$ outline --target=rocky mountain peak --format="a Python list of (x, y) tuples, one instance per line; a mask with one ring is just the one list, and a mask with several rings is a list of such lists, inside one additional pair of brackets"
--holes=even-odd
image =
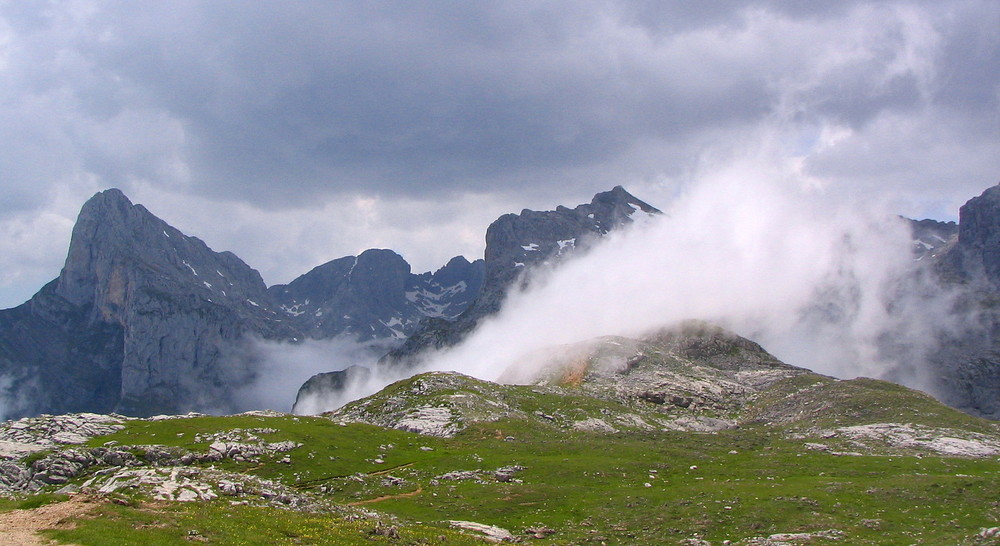
[(446, 265), (434, 272), (432, 276), (437, 283), (443, 286), (450, 286), (476, 275), (475, 270), (482, 267), (482, 259), (475, 262), (470, 262), (463, 256), (456, 256), (450, 260)]
[(348, 275), (348, 281), (357, 297), (378, 306), (390, 306), (405, 300), (406, 284), (407, 279), (411, 272), (410, 265), (396, 252), (386, 249), (369, 249), (359, 255)]
[(151, 213), (144, 206), (133, 204), (119, 189), (109, 189), (95, 195), (83, 205), (74, 228), (66, 261), (55, 288), (56, 294), (77, 305), (93, 305), (99, 319), (109, 322), (120, 322), (126, 301), (135, 295), (136, 288), (155, 285), (170, 291), (193, 291), (201, 297), (215, 302), (224, 301), (241, 306), (262, 306), (267, 301), (266, 286), (258, 273), (230, 252), (216, 253), (199, 239), (185, 235)]
[(133, 245), (138, 234), (144, 230), (142, 225), (150, 223), (151, 216), (144, 208), (136, 207), (119, 189), (110, 189), (96, 194), (84, 204), (73, 229), (69, 252), (58, 282), (56, 290), (59, 295), (78, 305), (93, 301), (99, 277), (104, 276), (104, 263), (109, 259), (120, 261), (124, 258), (122, 251)]
[(480, 303), (488, 313), (496, 311), (508, 287), (527, 270), (539, 264), (548, 263), (577, 249), (588, 246), (595, 240), (612, 230), (630, 223), (635, 213), (660, 214), (659, 210), (633, 196), (620, 185), (611, 190), (596, 194), (590, 204), (581, 204), (572, 209), (561, 206), (552, 211), (534, 211), (525, 209), (519, 215), (509, 214), (501, 217), (488, 227), (486, 238), (486, 277)]
[(233, 393), (254, 378), (255, 363), (249, 355), (247, 338), (288, 339), (302, 334), (281, 321), (273, 309), (261, 275), (230, 252), (216, 253), (199, 239), (187, 236), (128, 199), (119, 189), (99, 192), (84, 204), (74, 227), (67, 259), (59, 276), (22, 307), (0, 312), (0, 372), (11, 378), (8, 391), (18, 393), (18, 403), (5, 408), (10, 416), (55, 411), (115, 411), (138, 415), (197, 409), (229, 410), (239, 407)]
[(596, 194), (590, 202), (571, 208), (560, 206), (550, 211), (522, 210), (520, 214), (506, 214), (494, 221), (487, 230), (483, 282), (477, 298), (454, 322), (427, 322), (424, 328), (411, 335), (403, 346), (387, 355), (382, 362), (412, 363), (415, 355), (430, 347), (440, 347), (456, 343), (484, 317), (497, 312), (511, 287), (530, 282), (530, 275), (536, 268), (550, 266), (580, 250), (585, 249), (611, 231), (631, 223), (635, 214), (639, 212), (650, 215), (660, 214), (659, 210), (633, 196), (620, 185), (611, 190)]
[(608, 191), (596, 194), (590, 204), (589, 208), (584, 205), (577, 209), (588, 209), (580, 212), (587, 214), (592, 214), (599, 227), (604, 233), (617, 226), (631, 221), (631, 215), (639, 211), (649, 214), (660, 214), (661, 211), (635, 197), (619, 185)]
[(1000, 184), (986, 190), (981, 195), (970, 200), (960, 208), (959, 214), (960, 218), (958, 234), (959, 245), (977, 267), (981, 267), (987, 278), (995, 284), (1000, 284)]

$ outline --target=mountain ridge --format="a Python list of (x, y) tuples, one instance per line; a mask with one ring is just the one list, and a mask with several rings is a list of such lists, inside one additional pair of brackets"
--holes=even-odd
[[(373, 367), (380, 368), (410, 369), (416, 367), (423, 352), (456, 344), (475, 328), (481, 320), (497, 312), (509, 291), (529, 284), (534, 274), (555, 266), (568, 257), (585, 252), (607, 233), (631, 224), (635, 214), (658, 215), (661, 211), (630, 194), (621, 186), (596, 194), (590, 203), (578, 205), (574, 208), (559, 206), (550, 211), (534, 211), (524, 208), (520, 214), (505, 214), (487, 228), (481, 287), (476, 296), (462, 312), (452, 317), (428, 317), (399, 345), (385, 353)], [(322, 408), (317, 401), (326, 399), (348, 384), (344, 371), (331, 371), (314, 375), (299, 388), (294, 408)]]
[[(18, 406), (4, 408), (8, 415), (71, 410), (99, 410), (141, 414), (183, 411), (200, 407), (233, 408), (230, 389), (251, 382), (253, 373), (242, 354), (241, 338), (284, 339), (297, 336), (297, 331), (286, 326), (272, 308), (261, 276), (231, 253), (215, 253), (200, 240), (180, 233), (139, 205), (132, 204), (119, 189), (101, 191), (85, 203), (74, 228), (66, 262), (59, 276), (26, 304), (25, 312), (42, 330), (28, 333), (8, 311), (0, 325), (3, 352), (2, 373), (13, 378), (7, 392), (18, 392)], [(101, 377), (83, 376), (75, 369), (73, 355), (86, 347), (71, 339), (101, 331), (115, 340), (100, 346), (93, 356)], [(25, 335), (34, 340), (51, 334), (58, 349), (49, 355), (31, 356), (32, 348), (20, 344), (16, 337)], [(87, 401), (90, 391), (102, 392), (96, 405)], [(37, 377), (56, 377), (56, 382), (37, 383)], [(26, 398), (21, 391), (31, 384), (34, 395)], [(87, 380), (81, 383), (58, 380), (67, 377)]]
[(412, 366), (420, 353), (426, 350), (455, 344), (478, 324), (481, 319), (498, 311), (509, 289), (519, 283), (523, 285), (529, 282), (533, 269), (553, 265), (566, 256), (586, 249), (602, 236), (633, 222), (632, 215), (639, 212), (649, 215), (663, 214), (659, 210), (633, 196), (621, 186), (615, 186), (612, 190), (596, 194), (589, 204), (582, 204), (572, 209), (562, 206), (550, 211), (534, 211), (524, 208), (520, 214), (506, 214), (491, 223), (486, 232), (486, 248), (484, 252), (485, 271), (482, 291), (474, 303), (453, 321), (428, 321), (426, 326), (416, 332), (399, 348), (391, 351), (380, 361), (380, 365)]
[[(187, 236), (126, 197), (119, 189), (109, 189), (96, 194), (81, 207), (64, 266), (57, 277), (21, 306), (0, 311), (0, 393), (7, 402), (0, 408), (6, 417), (79, 411), (112, 412), (134, 415), (195, 411), (223, 413), (247, 408), (243, 390), (258, 381), (264, 356), (257, 349), (258, 342), (299, 343), (306, 338), (325, 339), (352, 334), (357, 341), (379, 339), (391, 344), (408, 333), (422, 315), (446, 316), (449, 308), (456, 312), (469, 302), (461, 290), (477, 290), (482, 265), (455, 258), (436, 273), (411, 275), (406, 261), (391, 251), (366, 251), (346, 293), (311, 294), (306, 286), (306, 297), (354, 305), (344, 311), (361, 316), (355, 322), (329, 324), (296, 316), (281, 299), (281, 287), (267, 288), (259, 273), (230, 252), (215, 252), (198, 238)], [(395, 257), (397, 283), (392, 302), (378, 299), (387, 291), (385, 260), (366, 261), (369, 256)], [(452, 286), (440, 286), (439, 280), (453, 280)], [(410, 289), (422, 298), (410, 302)]]
[(436, 271), (414, 274), (403, 257), (389, 249), (369, 249), (359, 255), (339, 258), (316, 267), (285, 285), (273, 285), (267, 290), (282, 309), (298, 319), (307, 335), (316, 339), (325, 339), (341, 335), (348, 335), (360, 342), (376, 340), (402, 340), (417, 328), (417, 323), (425, 317), (455, 318), (469, 305), (481, 287), (483, 260), (469, 261), (458, 255)]
[[(660, 211), (617, 186), (582, 205), (500, 216), (487, 230), (485, 259), (470, 261), (458, 256), (436, 271), (414, 274), (404, 259), (389, 249), (373, 249), (319, 265), (286, 285), (265, 286), (259, 273), (230, 252), (215, 252), (197, 238), (183, 234), (116, 189), (99, 192), (82, 207), (61, 274), (23, 305), (0, 312), (0, 388), (6, 395), (5, 413), (11, 416), (70, 411), (115, 411), (140, 415), (191, 410), (224, 412), (242, 409), (239, 390), (257, 380), (262, 356), (253, 345), (259, 340), (288, 343), (345, 336), (361, 342), (374, 342), (372, 351), (387, 352), (380, 364), (406, 369), (427, 349), (456, 343), (484, 317), (498, 310), (509, 290), (532, 282), (533, 274), (558, 265), (565, 257), (583, 252), (609, 232)], [(958, 304), (984, 318), (982, 329), (943, 339), (942, 350), (934, 356), (940, 388), (934, 393), (953, 405), (981, 415), (1000, 416), (995, 394), (1000, 388), (1000, 315), (988, 303), (1000, 299), (1000, 250), (1000, 190), (991, 188), (962, 207), (959, 224), (910, 220), (916, 259), (928, 262), (948, 282), (971, 289)], [(325, 385), (342, 383), (328, 376)]]

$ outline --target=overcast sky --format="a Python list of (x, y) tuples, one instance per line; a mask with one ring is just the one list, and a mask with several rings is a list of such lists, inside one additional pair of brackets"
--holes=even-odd
[(699, 1), (435, 2), (67, 1), (0, 1), (0, 307), (16, 306), (59, 273), (78, 208), (96, 191), (115, 186), (162, 218), (218, 250), (231, 250), (261, 272), (268, 283), (286, 282), (320, 263), (372, 247), (395, 248), (419, 271), (437, 268), (455, 254), (481, 257), (485, 227), (501, 213), (577, 204), (619, 183), (658, 207), (698, 180), (700, 171), (767, 128), (787, 157), (825, 191), (869, 195), (912, 217), (956, 218), (958, 206), (1000, 180), (1000, 2), (993, 0), (905, 2)]

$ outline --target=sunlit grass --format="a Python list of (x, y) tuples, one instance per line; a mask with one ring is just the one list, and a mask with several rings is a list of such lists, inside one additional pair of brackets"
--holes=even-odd
[[(269, 506), (260, 497), (222, 497), (209, 503), (153, 503), (140, 492), (124, 492), (125, 505), (103, 504), (95, 515), (72, 529), (46, 532), (54, 539), (79, 544), (166, 544), (202, 541), (213, 544), (370, 544), (479, 543), (449, 527), (447, 520), (469, 520), (502, 527), (522, 537), (529, 528), (554, 530), (546, 541), (553, 544), (592, 544), (678, 543), (692, 536), (719, 543), (785, 533), (837, 530), (843, 544), (968, 544), (981, 528), (1000, 525), (1000, 465), (996, 458), (971, 459), (879, 452), (854, 457), (805, 449), (809, 429), (864, 423), (902, 420), (990, 433), (996, 425), (956, 413), (919, 394), (872, 381), (841, 382), (809, 376), (780, 384), (743, 412), (764, 416), (780, 403), (804, 408), (801, 421), (769, 424), (765, 417), (742, 428), (714, 433), (636, 431), (602, 434), (573, 431), (536, 418), (512, 418), (470, 425), (454, 438), (441, 439), (361, 424), (342, 425), (325, 418), (242, 416), (128, 422), (124, 430), (90, 441), (94, 447), (113, 441), (123, 446), (157, 444), (204, 452), (214, 431), (253, 429), (267, 443), (288, 440), (304, 445), (287, 453), (245, 462), (227, 460), (203, 466), (274, 480), (315, 500), (320, 512), (309, 513)], [(571, 393), (567, 396), (518, 387), (502, 387), (494, 396), (518, 406), (526, 416), (538, 411), (582, 418), (615, 409), (613, 403)], [(494, 471), (515, 465), (522, 467), (510, 481), (500, 481)], [(476, 479), (446, 480), (441, 475), (455, 471), (476, 471)], [(828, 404), (823, 412), (813, 412), (814, 404)]]

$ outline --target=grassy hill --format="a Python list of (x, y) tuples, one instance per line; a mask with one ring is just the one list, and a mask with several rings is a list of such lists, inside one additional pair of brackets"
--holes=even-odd
[[(659, 334), (640, 339), (608, 338), (552, 351), (546, 368), (527, 385), (501, 385), (447, 372), (417, 375), (323, 417), (255, 413), (224, 417), (194, 416), (142, 420), (108, 417), (113, 432), (90, 436), (83, 444), (57, 443), (6, 462), (43, 477), (13, 488), (0, 516), (71, 503), (87, 504), (82, 514), (41, 534), (57, 541), (78, 544), (376, 544), (481, 544), (488, 533), (507, 540), (556, 544), (1000, 544), (1000, 537), (1000, 439), (998, 425), (951, 410), (922, 393), (873, 379), (836, 380), (782, 364), (752, 343), (711, 327), (690, 327), (685, 331)], [(40, 418), (0, 426), (0, 438), (47, 424)], [(82, 468), (65, 472), (74, 459)]]

